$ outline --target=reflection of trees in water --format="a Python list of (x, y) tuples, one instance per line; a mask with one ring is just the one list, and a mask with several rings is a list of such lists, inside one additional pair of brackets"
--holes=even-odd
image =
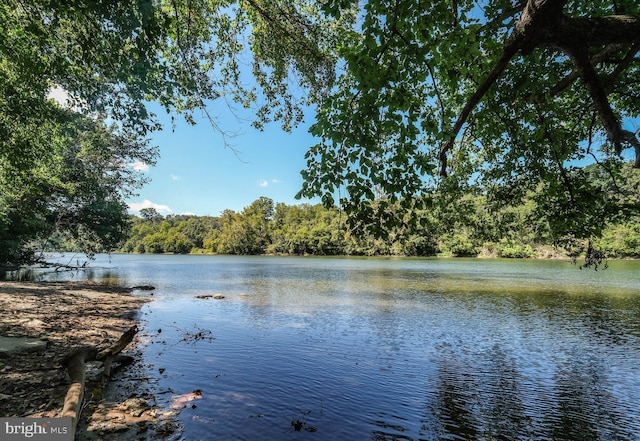
[(478, 381), (480, 389), (480, 404), (479, 411), (483, 427), (482, 434), (483, 438), (495, 440), (511, 440), (521, 437), (532, 438), (533, 434), (529, 433), (531, 420), (526, 416), (526, 410), (522, 400), (524, 392), (521, 387), (522, 379), (516, 367), (514, 360), (509, 357), (496, 345), (492, 350), (482, 355), (482, 365), (486, 368), (480, 374)]
[(639, 296), (616, 298), (604, 295), (590, 298), (588, 302), (582, 302), (579, 312), (583, 323), (588, 326), (592, 337), (600, 344), (622, 346), (632, 346), (636, 344), (640, 335), (640, 300)]
[(561, 441), (632, 440), (636, 438), (619, 418), (619, 404), (611, 392), (611, 386), (607, 380), (607, 367), (601, 363), (590, 360), (586, 360), (576, 353), (573, 358), (560, 366), (555, 376), (554, 398), (555, 408), (548, 410), (546, 416), (551, 439)]
[(421, 439), (430, 440), (462, 439), (469, 440), (474, 440), (478, 438), (478, 424), (474, 410), (478, 406), (477, 385), (474, 376), (469, 370), (469, 366), (462, 362), (455, 353), (450, 353), (440, 358), (438, 374), (435, 380), (433, 397), (427, 404), (423, 418), (420, 433)]
[(408, 429), (398, 424), (392, 424), (381, 420), (379, 421), (375, 421), (375, 425), (379, 427), (382, 430), (375, 430), (372, 432), (371, 441), (395, 441), (404, 440), (411, 441), (414, 439), (412, 437), (398, 432), (404, 432)]
[[(429, 308), (413, 308), (416, 293), (384, 285), (384, 278), (374, 276), (367, 289), (358, 284), (358, 298), (344, 294), (348, 302), (340, 305), (344, 313), (324, 316), (296, 316), (295, 320), (308, 320), (315, 333), (305, 337), (312, 342), (324, 344), (334, 338), (345, 339), (355, 345), (350, 360), (368, 360), (368, 367), (380, 369), (381, 379), (407, 373), (426, 376), (421, 383), (422, 415), (418, 417), (398, 411), (406, 420), (391, 414), (378, 414), (368, 427), (371, 440), (514, 440), (518, 439), (624, 441), (637, 439), (640, 423), (633, 422), (630, 415), (637, 415), (637, 410), (629, 407), (640, 389), (633, 389), (628, 393), (614, 388), (632, 385), (632, 380), (625, 380), (621, 369), (636, 375), (629, 363), (638, 358), (640, 329), (640, 297), (619, 297), (556, 292), (543, 292), (534, 296), (464, 297), (453, 300), (434, 294), (429, 295)], [(291, 316), (283, 313), (297, 303), (283, 304), (281, 300), (283, 288), (256, 284), (246, 292), (261, 294), (249, 296), (242, 302), (250, 311), (256, 322), (272, 326), (275, 320), (290, 320)], [(448, 319), (468, 307), (475, 320), (486, 319), (485, 327), (472, 320), (470, 329), (460, 329), (458, 342), (453, 342), (457, 329)], [(403, 357), (409, 357), (416, 369), (402, 370)], [(476, 344), (482, 345), (497, 341), (495, 346), (482, 351)], [(423, 329), (413, 327), (414, 320), (422, 320)], [(617, 370), (610, 369), (608, 362), (619, 363)], [(341, 346), (327, 346), (340, 354)], [(420, 366), (421, 360), (429, 360), (426, 367)], [(451, 334), (440, 334), (442, 329), (451, 330)], [(402, 392), (388, 388), (397, 397)], [(500, 319), (511, 320), (503, 326)], [(402, 402), (393, 398), (392, 404)]]
[(521, 399), (520, 375), (516, 371), (515, 363), (498, 348), (494, 348), (489, 353), (476, 355), (467, 359), (455, 353), (446, 353), (440, 358), (438, 375), (433, 386), (434, 392), (433, 397), (427, 405), (423, 417), (420, 435), (420, 440), (443, 440), (454, 439), (475, 440), (480, 439), (503, 440), (512, 440), (528, 436), (529, 420), (525, 414), (525, 408)]
[(611, 344), (627, 346), (636, 345), (640, 336), (640, 296), (634, 295), (616, 295), (610, 292), (596, 293), (589, 291), (580, 294), (557, 290), (550, 290), (526, 298), (513, 297), (519, 299), (518, 306), (521, 314), (534, 312), (570, 333), (575, 333), (580, 337), (584, 336), (584, 329), (577, 327), (578, 322), (584, 325), (588, 328), (588, 336), (597, 338), (597, 343), (609, 346)]
[(614, 396), (608, 380), (608, 368), (603, 362), (592, 360), (578, 354), (560, 364), (551, 384), (528, 381), (519, 371), (515, 361), (497, 347), (485, 353), (464, 355), (451, 350), (443, 353), (438, 361), (438, 372), (427, 389), (429, 393), (421, 421), (420, 440), (500, 440), (535, 439), (561, 441), (630, 441), (636, 439), (638, 429), (624, 417), (625, 408)]

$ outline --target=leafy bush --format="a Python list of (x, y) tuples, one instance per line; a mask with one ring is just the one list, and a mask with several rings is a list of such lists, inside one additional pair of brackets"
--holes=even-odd
[(535, 256), (536, 254), (535, 250), (528, 244), (520, 244), (508, 239), (502, 239), (496, 246), (497, 253), (499, 257), (508, 258), (530, 258)]
[(595, 247), (601, 251), (606, 256), (612, 258), (640, 258), (640, 226), (639, 222), (629, 221), (626, 223), (607, 227), (603, 233), (603, 236), (596, 242)]
[(474, 244), (465, 234), (454, 234), (452, 235), (446, 235), (442, 237), (440, 249), (446, 252), (449, 252), (452, 256), (459, 257), (476, 257), (480, 251)]

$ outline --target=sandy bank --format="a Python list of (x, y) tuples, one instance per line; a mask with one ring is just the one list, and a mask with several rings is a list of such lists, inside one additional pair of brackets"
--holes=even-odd
[[(35, 416), (56, 417), (61, 410), (68, 385), (65, 370), (61, 366), (62, 359), (74, 349), (84, 346), (106, 347), (116, 342), (122, 333), (137, 323), (139, 309), (150, 297), (131, 295), (129, 288), (109, 287), (83, 282), (0, 282), (0, 417), (22, 417)], [(150, 438), (155, 431), (155, 415), (139, 388), (123, 391), (122, 385), (113, 384), (105, 391), (93, 389), (91, 383), (92, 373), (89, 372), (85, 410), (79, 424), (77, 439), (121, 439)], [(136, 356), (135, 344), (123, 353)]]

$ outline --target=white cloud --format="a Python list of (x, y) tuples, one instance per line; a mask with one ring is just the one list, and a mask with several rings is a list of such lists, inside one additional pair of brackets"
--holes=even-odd
[(129, 208), (134, 211), (139, 211), (145, 208), (153, 208), (160, 213), (170, 213), (172, 212), (171, 208), (166, 205), (158, 204), (152, 202), (146, 199), (142, 202), (135, 202), (129, 204)]
[(183, 212), (185, 213), (181, 213), (181, 215), (188, 216), (195, 216), (195, 213), (189, 212)]
[(137, 171), (143, 172), (147, 172), (149, 169), (149, 165), (143, 162), (136, 162), (130, 164), (133, 169)]
[(265, 179), (261, 179), (258, 181), (258, 185), (261, 187), (265, 188), (265, 187), (269, 186), (270, 183), (276, 184), (280, 182), (279, 179), (275, 178), (274, 178), (270, 180), (271, 181)]
[(176, 175), (172, 174), (170, 175), (171, 179), (175, 181), (182, 180), (182, 178)]
[(61, 107), (66, 109), (70, 109), (76, 112), (80, 112), (87, 109), (86, 101), (80, 101), (80, 105), (78, 105), (78, 100), (73, 100), (73, 96), (72, 96), (62, 87), (58, 85), (53, 85), (49, 90), (47, 95), (47, 99), (53, 100)]
[(67, 102), (70, 97), (66, 90), (61, 87), (56, 85), (56, 86), (50, 88), (47, 98), (53, 100), (57, 103), (62, 107), (67, 107)]

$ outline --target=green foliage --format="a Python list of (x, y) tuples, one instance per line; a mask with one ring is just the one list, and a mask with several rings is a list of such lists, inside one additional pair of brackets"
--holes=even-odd
[(496, 247), (497, 253), (499, 257), (508, 258), (529, 258), (535, 256), (535, 252), (531, 245), (527, 244), (520, 244), (508, 239), (502, 239)]
[[(461, 257), (474, 257), (480, 254), (508, 258), (546, 257), (538, 254), (538, 249), (555, 250), (555, 254), (579, 257), (586, 243), (577, 248), (558, 248), (552, 240), (548, 229), (532, 220), (537, 211), (534, 194), (522, 205), (496, 208), (489, 205), (485, 196), (466, 195), (458, 200), (448, 199), (448, 205), (431, 206), (405, 219), (420, 219), (414, 224), (408, 223), (391, 231), (384, 239), (372, 233), (359, 233), (348, 227), (346, 214), (335, 207), (327, 208), (321, 204), (313, 205), (305, 204), (289, 206), (282, 203), (274, 204), (269, 198), (261, 197), (240, 212), (225, 210), (220, 217), (198, 216), (174, 216), (132, 217), (131, 235), (122, 248), (122, 252), (153, 253), (275, 254), (293, 255), (432, 256), (439, 254)], [(637, 221), (630, 219), (626, 222), (608, 225), (601, 240), (594, 247), (601, 251), (603, 257), (640, 257), (640, 231)], [(387, 209), (401, 212), (400, 204), (389, 204)]]
[[(168, 112), (181, 113), (189, 123), (194, 123), (193, 111), (201, 108), (214, 128), (220, 130), (207, 110), (206, 103), (223, 96), (246, 107), (261, 101), (256, 111), (256, 126), (277, 118), (287, 130), (301, 120), (302, 106), (319, 101), (333, 85), (336, 57), (330, 49), (335, 46), (333, 31), (354, 19), (346, 15), (339, 19), (321, 16), (315, 3), (281, 1), (155, 0), (100, 2), (45, 0), (24, 1), (10, 0), (0, 3), (0, 197), (0, 265), (17, 265), (29, 262), (33, 254), (29, 244), (37, 240), (40, 247), (55, 229), (59, 239), (90, 252), (111, 249), (119, 244), (127, 227), (124, 199), (143, 182), (128, 167), (137, 161), (152, 165), (156, 152), (145, 143), (149, 133), (160, 128), (155, 115), (147, 110), (147, 103), (157, 101)], [(164, 242), (149, 241), (149, 252), (183, 251), (193, 244), (202, 248), (204, 239), (198, 231), (178, 232)], [(257, 87), (247, 87), (245, 58), (248, 51)], [(67, 104), (59, 104), (48, 98), (53, 89), (68, 95)], [(310, 93), (302, 99), (287, 90), (293, 84)], [(292, 82), (290, 73), (295, 72), (297, 81)], [(135, 244), (138, 251), (146, 245)]]
[(443, 235), (441, 239), (440, 248), (445, 252), (449, 253), (455, 257), (476, 257), (479, 253), (479, 249), (473, 242), (469, 236), (468, 232), (461, 232), (463, 233), (448, 235)]
[(269, 222), (273, 214), (273, 201), (265, 197), (261, 197), (249, 206), (244, 209), (242, 213), (236, 213), (226, 209), (220, 221), (220, 231), (216, 236), (216, 240), (211, 243), (212, 251), (223, 254), (238, 254), (242, 255), (251, 254), (262, 254), (270, 239)]
[(263, 254), (320, 254), (324, 255), (343, 254), (343, 240), (344, 226), (337, 211), (326, 209), (320, 205), (287, 206), (280, 203), (275, 206), (270, 198), (261, 197), (239, 213), (226, 209), (220, 217), (177, 216), (157, 217), (133, 217), (131, 234), (121, 250), (125, 252), (178, 253)]
[(153, 162), (155, 151), (144, 142), (131, 137), (129, 133), (73, 112), (48, 104), (45, 120), (41, 121), (42, 115), (24, 115), (25, 121), (32, 123), (30, 134), (22, 134), (20, 124), (0, 118), (0, 129), (16, 130), (12, 136), (6, 136), (0, 154), (0, 216), (0, 265), (19, 265), (33, 260), (36, 241), (42, 249), (56, 233), (56, 241), (63, 241), (88, 254), (118, 248), (126, 237), (128, 226), (125, 200), (135, 188), (144, 182), (140, 175), (123, 165), (138, 161)]
[(280, 203), (276, 205), (271, 232), (271, 243), (267, 249), (268, 252), (278, 254), (290, 254), (303, 255), (307, 254), (330, 255), (342, 254), (343, 246), (344, 223), (338, 211), (332, 208), (327, 209), (319, 205), (312, 206), (307, 204), (296, 206), (287, 206)]
[[(194, 122), (193, 111), (201, 108), (215, 129), (219, 128), (205, 105), (221, 96), (256, 110), (256, 126), (278, 119), (286, 130), (301, 121), (304, 106), (317, 105), (316, 121), (310, 130), (320, 141), (308, 151), (301, 196), (321, 196), (326, 208), (341, 214), (337, 219), (291, 222), (283, 211), (280, 225), (272, 201), (260, 200), (240, 213), (226, 212), (209, 227), (144, 213), (154, 232), (134, 231), (124, 249), (149, 252), (182, 252), (195, 249), (242, 254), (263, 252), (312, 253), (427, 253), (441, 248), (454, 254), (474, 254), (485, 242), (532, 245), (540, 241), (573, 247), (638, 213), (638, 200), (625, 190), (638, 179), (621, 164), (620, 155), (633, 146), (640, 166), (640, 139), (625, 124), (638, 115), (640, 71), (636, 53), (640, 38), (640, 6), (634, 0), (581, 2), (529, 0), (514, 7), (510, 1), (490, 0), (479, 7), (474, 0), (444, 1), (291, 1), (149, 0), (110, 2), (8, 0), (0, 4), (0, 187), (0, 263), (27, 262), (32, 240), (46, 240), (55, 229), (67, 241), (92, 251), (114, 247), (126, 231), (124, 198), (142, 183), (126, 164), (154, 161), (155, 152), (144, 140), (159, 125), (145, 105), (152, 100)], [(69, 93), (67, 108), (46, 98), (54, 86)], [(588, 157), (599, 165), (591, 169), (582, 167)], [(522, 254), (509, 244), (503, 251)]]
[[(319, 196), (329, 206), (337, 202), (349, 216), (350, 225), (384, 235), (406, 222), (405, 216), (419, 213), (415, 198), (438, 191), (441, 198), (458, 199), (471, 186), (477, 186), (491, 204), (515, 207), (533, 194), (535, 198), (534, 228), (527, 234), (534, 235), (543, 227), (553, 242), (597, 237), (622, 207), (620, 201), (587, 177), (582, 165), (589, 159), (604, 170), (631, 146), (640, 159), (640, 142), (636, 134), (623, 130), (638, 114), (640, 102), (636, 86), (640, 76), (637, 47), (640, 42), (640, 5), (636, 2), (578, 2), (531, 0), (517, 3), (491, 0), (479, 6), (476, 1), (411, 1), (369, 0), (359, 3), (331, 0), (322, 4), (326, 14), (336, 17), (357, 7), (358, 21), (350, 31), (341, 31), (338, 52), (344, 65), (331, 95), (325, 100), (310, 131), (321, 140), (308, 150), (301, 197)], [(478, 247), (473, 236), (465, 240), (450, 235), (446, 246), (468, 254)], [(399, 207), (401, 212), (388, 210), (386, 205), (373, 203), (381, 196)], [(583, 23), (590, 33), (580, 37), (573, 23)], [(498, 242), (502, 226), (498, 225), (491, 241)], [(628, 177), (618, 173), (618, 185)], [(623, 209), (638, 211), (638, 203)], [(614, 34), (620, 46), (611, 45)], [(628, 29), (620, 22), (634, 23)]]
[(635, 218), (621, 224), (615, 225), (610, 225), (604, 232), (601, 238), (596, 242), (594, 246), (608, 257), (617, 258), (640, 258), (640, 219)]
[(185, 215), (164, 217), (152, 209), (144, 210), (145, 217), (132, 217), (132, 225), (128, 240), (122, 246), (121, 251), (139, 253), (170, 253), (183, 254), (195, 252), (207, 246), (208, 236), (218, 224), (217, 219), (208, 216), (198, 217)]

